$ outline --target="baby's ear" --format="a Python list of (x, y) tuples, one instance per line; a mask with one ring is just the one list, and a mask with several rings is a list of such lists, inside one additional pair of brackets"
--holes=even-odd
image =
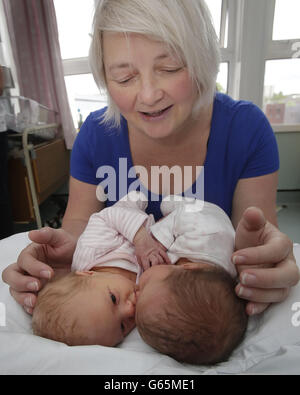
[(193, 270), (198, 269), (200, 268), (196, 265), (198, 264), (192, 263), (185, 263), (182, 265), (185, 270)]
[(81, 276), (90, 276), (95, 274), (95, 272), (93, 271), (75, 271), (75, 274)]
[(187, 262), (182, 265), (185, 270), (196, 270), (203, 269), (203, 263), (201, 262)]

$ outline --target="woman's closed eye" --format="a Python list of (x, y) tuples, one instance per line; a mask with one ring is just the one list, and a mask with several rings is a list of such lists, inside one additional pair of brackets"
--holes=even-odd
[(121, 85), (124, 84), (128, 83), (133, 80), (135, 79), (136, 75), (135, 74), (131, 75), (125, 76), (122, 78), (115, 79), (115, 83), (116, 82)]
[(180, 71), (184, 68), (181, 67), (180, 68), (172, 69), (165, 69), (162, 71), (169, 73), (175, 73)]

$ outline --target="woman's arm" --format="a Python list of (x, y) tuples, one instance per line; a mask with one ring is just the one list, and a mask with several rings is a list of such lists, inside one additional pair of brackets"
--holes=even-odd
[(104, 203), (98, 201), (96, 195), (96, 190), (97, 186), (95, 185), (85, 183), (71, 177), (70, 176), (69, 191), (69, 197), (67, 206), (65, 214), (63, 219), (62, 228), (77, 238), (78, 238), (85, 228), (91, 215), (96, 212), (101, 211), (104, 207)]
[(236, 228), (243, 214), (248, 207), (254, 206), (260, 208), (263, 212), (266, 219), (275, 226), (277, 226), (276, 205), (276, 199), (278, 180), (278, 172), (258, 177), (239, 180), (233, 197), (232, 214), (231, 218), (234, 228)]

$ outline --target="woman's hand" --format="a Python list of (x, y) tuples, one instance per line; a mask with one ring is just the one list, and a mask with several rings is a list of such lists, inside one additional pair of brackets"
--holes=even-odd
[(162, 264), (171, 264), (171, 263), (166, 252), (166, 248), (159, 242), (152, 237), (146, 230), (142, 225), (134, 238), (133, 243), (135, 247), (135, 251), (138, 261), (139, 265), (145, 270), (152, 266)]
[(34, 306), (36, 302), (36, 293), (42, 288), (46, 281), (52, 278), (56, 274), (63, 273), (70, 271), (72, 259), (76, 244), (76, 238), (62, 229), (43, 228), (43, 229), (29, 232), (29, 237), (33, 242), (22, 251), (19, 256), (17, 262), (9, 266), (3, 271), (2, 276), (3, 281), (7, 283), (10, 287), (10, 293), (19, 304), (23, 306), (28, 313), (32, 314)]
[(282, 233), (273, 225), (265, 220), (265, 218), (261, 210), (253, 207), (246, 210), (243, 215), (236, 229), (235, 251), (232, 259), (235, 264), (239, 274), (240, 282), (235, 289), (238, 296), (249, 301), (246, 308), (249, 315), (257, 314), (263, 311), (268, 307), (270, 303), (281, 302), (288, 296), (290, 288), (298, 283), (299, 279), (299, 271), (293, 253), (293, 244), (286, 235)]

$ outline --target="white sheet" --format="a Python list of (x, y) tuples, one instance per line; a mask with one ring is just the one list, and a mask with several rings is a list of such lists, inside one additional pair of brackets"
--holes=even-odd
[[(300, 374), (300, 314), (292, 310), (292, 306), (298, 301), (300, 313), (300, 284), (294, 288), (285, 302), (273, 306), (260, 316), (251, 318), (245, 340), (235, 351), (228, 362), (210, 367), (181, 364), (168, 357), (158, 353), (144, 343), (135, 329), (118, 348), (111, 348), (98, 346), (70, 347), (60, 343), (48, 340), (32, 335), (30, 318), (9, 294), (8, 286), (0, 281), (0, 374), (66, 374), (147, 375), (158, 374), (162, 375), (215, 374), (241, 374), (245, 373), (272, 374)], [(19, 253), (29, 242), (26, 232), (0, 241), (0, 273), (9, 264), (14, 262)], [(294, 250), (300, 267), (300, 245), (295, 245)], [(293, 316), (296, 326), (291, 324)], [(4, 307), (7, 312), (4, 317)]]

